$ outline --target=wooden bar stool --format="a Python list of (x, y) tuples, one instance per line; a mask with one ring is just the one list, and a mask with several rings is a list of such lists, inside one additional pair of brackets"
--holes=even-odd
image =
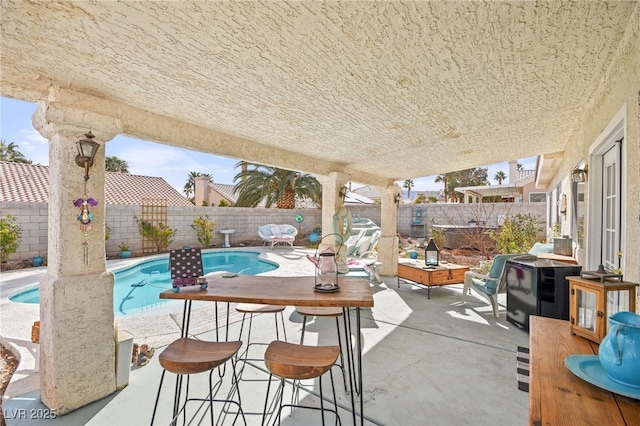
[(339, 319), (343, 314), (343, 309), (339, 307), (318, 307), (298, 306), (295, 308), (297, 313), (303, 316), (303, 323), (300, 344), (304, 344), (306, 325), (308, 317), (333, 317), (335, 318), (338, 343), (340, 350), (340, 364), (336, 363), (335, 366), (339, 367), (342, 371), (345, 393), (347, 390), (346, 377), (344, 365), (344, 360), (341, 334), (340, 330)]
[[(276, 393), (276, 397), (279, 402), (279, 408), (275, 419), (279, 422), (282, 409), (286, 406), (320, 410), (322, 415), (322, 424), (325, 425), (324, 414), (325, 410), (322, 389), (322, 376), (326, 371), (330, 372), (335, 409), (325, 409), (336, 414), (336, 423), (341, 424), (338, 412), (336, 393), (331, 369), (337, 359), (341, 349), (337, 346), (308, 346), (278, 341), (272, 341), (265, 352), (265, 364), (270, 373), (268, 384), (262, 423), (264, 425), (266, 420), (271, 378), (274, 375), (280, 378), (280, 384)], [(310, 379), (319, 377), (320, 408), (316, 407), (290, 404), (283, 404), (283, 399), (285, 379), (298, 380)]]
[(236, 311), (243, 314), (239, 336), (239, 339), (242, 339), (243, 332), (246, 316), (249, 315), (249, 323), (246, 341), (247, 343), (243, 353), (237, 356), (245, 361), (252, 360), (262, 360), (262, 358), (249, 359), (248, 356), (249, 348), (253, 345), (260, 345), (267, 346), (269, 343), (255, 342), (251, 342), (252, 321), (254, 314), (272, 313), (274, 314), (276, 335), (276, 340), (280, 340), (278, 322), (278, 315), (279, 313), (282, 326), (284, 338), (284, 341), (287, 341), (283, 312), (286, 306), (282, 306), (263, 304), (241, 303), (236, 306)]
[[(246, 419), (242, 410), (237, 377), (235, 371), (235, 363), (233, 357), (238, 351), (242, 345), (242, 341), (222, 342), (211, 342), (183, 337), (171, 343), (159, 356), (159, 361), (163, 369), (151, 421), (153, 425), (166, 371), (177, 374), (174, 398), (173, 417), (170, 424), (174, 424), (183, 412), (183, 420), (186, 424), (186, 406), (189, 401), (209, 401), (211, 413), (211, 425), (215, 424), (214, 419), (213, 402), (223, 402), (238, 405), (238, 411), (235, 416), (234, 421), (241, 415), (246, 426)], [(235, 387), (238, 393), (238, 401), (214, 399), (213, 394), (214, 389), (212, 377), (214, 369), (222, 365), (231, 358), (233, 372), (231, 394)], [(208, 398), (189, 398), (189, 378), (191, 374), (203, 373), (209, 370), (209, 393)], [(183, 376), (187, 375), (184, 404), (180, 404)], [(194, 416), (200, 411), (199, 407)], [(221, 385), (220, 380), (217, 385)]]

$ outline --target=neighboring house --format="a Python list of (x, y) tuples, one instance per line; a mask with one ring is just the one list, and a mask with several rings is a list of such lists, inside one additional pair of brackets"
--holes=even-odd
[(467, 202), (482, 202), (484, 197), (489, 197), (500, 196), (503, 202), (545, 202), (547, 186), (539, 187), (540, 182), (536, 183), (536, 170), (517, 170), (517, 161), (511, 160), (509, 163), (509, 183), (498, 185), (487, 185), (467, 187), (456, 187), (455, 191), (463, 194), (463, 199)]
[(380, 192), (376, 186), (366, 185), (352, 190), (352, 192), (360, 196), (366, 197), (372, 200), (377, 203), (381, 203), (381, 197)]
[(209, 182), (209, 178), (205, 176), (206, 177), (198, 177), (195, 179), (194, 202), (195, 206), (219, 206), (221, 201), (223, 200), (230, 206), (235, 205), (237, 198), (237, 194), (234, 194), (234, 189), (235, 185), (215, 183)]
[[(213, 183), (209, 182), (207, 177), (200, 177), (195, 179), (195, 193), (194, 198), (196, 206), (219, 206), (221, 200), (225, 200), (228, 205), (235, 205), (238, 195), (234, 193), (234, 189), (235, 185)], [(376, 204), (375, 201), (354, 191), (347, 193), (344, 201), (345, 205), (354, 204)], [(315, 208), (319, 206), (308, 199), (296, 199), (296, 208)], [(264, 200), (257, 207), (264, 207)]]
[[(105, 204), (141, 205), (142, 199), (157, 199), (166, 200), (167, 206), (194, 206), (191, 203), (161, 177), (153, 177), (113, 172), (105, 172)], [(47, 202), (49, 193), (49, 170), (48, 166), (0, 161), (0, 202)]]
[[(381, 195), (379, 189), (374, 186), (366, 185), (361, 187), (354, 189), (347, 193), (347, 197), (345, 199), (345, 204), (372, 204), (370, 203), (381, 204)], [(398, 192), (403, 193), (403, 192), (399, 185), (396, 185)], [(361, 200), (368, 200), (365, 202), (359, 200)]]

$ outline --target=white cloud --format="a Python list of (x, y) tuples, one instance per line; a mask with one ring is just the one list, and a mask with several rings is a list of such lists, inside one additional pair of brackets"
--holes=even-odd
[(19, 147), (19, 151), (28, 159), (32, 160), (34, 164), (48, 165), (49, 161), (49, 145), (48, 140), (40, 135), (40, 133), (33, 129), (21, 129), (19, 134), (21, 138), (15, 142)]

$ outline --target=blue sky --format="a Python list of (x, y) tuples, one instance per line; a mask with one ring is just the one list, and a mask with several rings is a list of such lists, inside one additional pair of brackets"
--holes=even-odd
[[(240, 171), (233, 167), (239, 160), (170, 146), (123, 136), (117, 136), (106, 144), (106, 156), (115, 156), (128, 162), (130, 174), (161, 177), (181, 193), (191, 171), (209, 173), (215, 183), (233, 184), (233, 177)], [(0, 97), (0, 139), (15, 143), (22, 154), (35, 163), (48, 165), (48, 141), (33, 128), (32, 117), (36, 109), (36, 104)], [(437, 190), (442, 189), (442, 184), (434, 182), (435, 176), (412, 179), (415, 185), (412, 191)], [(499, 169), (508, 174), (508, 163), (504, 162), (486, 166), (491, 184), (497, 184), (491, 179)], [(535, 157), (518, 160), (527, 169), (533, 169), (535, 165)]]

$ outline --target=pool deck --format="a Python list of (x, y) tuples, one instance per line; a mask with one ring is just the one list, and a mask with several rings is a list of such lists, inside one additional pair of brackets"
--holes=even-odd
[[(5, 393), (5, 397), (11, 397), (35, 390), (39, 388), (39, 376), (36, 370), (31, 333), (32, 324), (40, 318), (39, 304), (16, 303), (9, 300), (11, 296), (22, 291), (36, 287), (46, 272), (46, 267), (37, 267), (4, 272), (0, 273), (0, 339), (7, 339), (19, 350), (21, 357), (21, 363)], [(180, 320), (183, 305), (181, 301), (159, 301), (158, 305), (149, 308), (143, 312), (130, 316), (116, 316), (119, 329), (132, 333), (135, 337), (134, 341), (139, 344), (145, 343), (154, 348), (166, 345), (178, 336)], [(306, 254), (313, 254), (315, 250), (297, 247), (293, 250), (284, 247), (272, 249), (265, 247), (236, 247), (220, 249), (208, 249), (207, 251), (247, 251), (260, 253), (260, 258), (278, 264), (279, 268), (263, 275), (281, 276), (314, 275), (314, 265), (306, 259)], [(113, 271), (129, 267), (145, 261), (168, 256), (165, 254), (150, 256), (107, 260), (107, 269)], [(214, 311), (213, 304), (203, 302), (193, 306), (198, 308), (198, 314), (204, 318), (212, 316)], [(195, 332), (205, 332), (211, 329), (211, 323), (207, 322)], [(241, 316), (232, 314), (231, 320), (239, 320)], [(219, 317), (225, 312), (219, 311)]]
[[(489, 305), (478, 296), (461, 300), (462, 284), (433, 288), (429, 300), (425, 288), (403, 283), (399, 286), (396, 277), (383, 277), (384, 282), (371, 284), (375, 306), (362, 312), (365, 425), (407, 425), (428, 423), (438, 425), (523, 425), (527, 424), (528, 394), (517, 389), (516, 354), (517, 346), (528, 346), (529, 335), (506, 321), (503, 294), (499, 298), (501, 317), (494, 318)], [(37, 424), (66, 425), (128, 425), (149, 424), (161, 370), (157, 357), (164, 346), (179, 336), (179, 318), (182, 308), (180, 304), (176, 313), (138, 316), (134, 318), (118, 318), (119, 328), (133, 333), (135, 342), (150, 344), (159, 349), (146, 366), (132, 368), (128, 386), (107, 397), (55, 419), (37, 420)], [(7, 296), (38, 280), (45, 268), (25, 270), (3, 273), (0, 289), (0, 335), (7, 337), (17, 337), (30, 341), (31, 323), (38, 318), (38, 306), (8, 302)], [(6, 413), (26, 413), (47, 409), (39, 400), (38, 378), (31, 355), (22, 348), (22, 362), (5, 395), (4, 408)], [(252, 362), (241, 380), (242, 404), (247, 412), (247, 424), (260, 424), (266, 389), (264, 362)], [(294, 276), (313, 274), (313, 265), (304, 258), (313, 250), (284, 248), (252, 248), (282, 266), (269, 274)], [(213, 304), (205, 304), (193, 310), (190, 332), (197, 337), (207, 340), (215, 338), (212, 317)], [(316, 318), (307, 325), (306, 344), (333, 344), (335, 337), (335, 322)], [(268, 341), (273, 339), (273, 316), (258, 315), (251, 340)], [(284, 313), (289, 341), (299, 341), (302, 320), (293, 307), (287, 307)], [(336, 386), (343, 426), (352, 424), (349, 397), (342, 388), (342, 380), (336, 370)], [(319, 412), (297, 409), (291, 417), (283, 417), (283, 424), (319, 424)], [(301, 397), (305, 403), (318, 404), (317, 387), (308, 384)], [(172, 395), (165, 390), (160, 406), (164, 410), (160, 416), (165, 420)], [(33, 419), (13, 417), (7, 421), (10, 426), (35, 424)], [(237, 315), (229, 324), (230, 336), (236, 337), (240, 329)], [(107, 262), (110, 269), (128, 262), (137, 262), (140, 258)], [(231, 418), (222, 423), (231, 424)]]

